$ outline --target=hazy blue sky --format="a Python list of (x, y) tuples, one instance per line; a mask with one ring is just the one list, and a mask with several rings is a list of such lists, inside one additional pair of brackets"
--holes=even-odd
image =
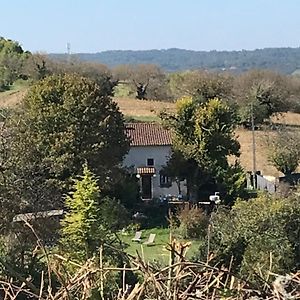
[(269, 47), (298, 47), (300, 43), (300, 0), (1, 0), (0, 36), (19, 41), (27, 51), (66, 52), (66, 45), (69, 41), (71, 45), (71, 52), (97, 52), (105, 50), (126, 49), (152, 49), (181, 48), (197, 50), (228, 50), (251, 49)]

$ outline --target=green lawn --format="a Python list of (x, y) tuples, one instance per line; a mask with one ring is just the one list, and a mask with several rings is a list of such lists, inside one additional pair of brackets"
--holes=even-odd
[[(147, 261), (157, 261), (164, 264), (168, 264), (169, 255), (169, 251), (165, 248), (169, 242), (169, 228), (154, 228), (142, 230), (142, 243), (136, 242), (132, 242), (131, 240), (134, 236), (135, 233), (133, 232), (126, 235), (122, 234), (119, 235), (120, 238), (124, 243), (127, 247), (126, 247), (125, 251), (129, 254), (136, 256), (137, 252)], [(190, 249), (188, 251), (187, 257), (190, 258), (195, 254), (198, 249), (200, 241), (195, 240), (187, 240), (191, 242), (192, 242)], [(147, 241), (150, 233), (156, 233), (155, 244), (150, 246), (143, 245), (143, 242)], [(187, 241), (175, 237), (176, 239), (185, 242)]]

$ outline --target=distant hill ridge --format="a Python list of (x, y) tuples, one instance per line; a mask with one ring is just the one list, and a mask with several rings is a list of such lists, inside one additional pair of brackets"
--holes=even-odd
[[(291, 74), (300, 68), (300, 48), (268, 48), (252, 50), (228, 51), (197, 51), (172, 48), (164, 50), (113, 50), (96, 53), (85, 53), (71, 54), (82, 60), (99, 62), (112, 67), (122, 64), (155, 64), (167, 71), (175, 71), (202, 68), (216, 70), (229, 70), (239, 72), (255, 68), (262, 69), (272, 69), (287, 74)], [(51, 57), (64, 59), (68, 54), (50, 54)]]

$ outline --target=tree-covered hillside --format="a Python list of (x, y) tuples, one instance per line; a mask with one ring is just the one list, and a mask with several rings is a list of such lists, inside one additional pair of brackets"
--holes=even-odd
[[(269, 48), (252, 50), (230, 51), (196, 51), (172, 48), (165, 50), (146, 50), (142, 51), (120, 50), (107, 51), (96, 53), (84, 53), (72, 54), (72, 56), (76, 56), (80, 59), (87, 61), (100, 62), (112, 67), (122, 64), (156, 64), (168, 71), (174, 71), (190, 69), (203, 68), (218, 70), (228, 70), (240, 72), (251, 69), (270, 69), (290, 74), (300, 68), (300, 48)], [(52, 57), (61, 58), (65, 58), (66, 54), (51, 54)]]

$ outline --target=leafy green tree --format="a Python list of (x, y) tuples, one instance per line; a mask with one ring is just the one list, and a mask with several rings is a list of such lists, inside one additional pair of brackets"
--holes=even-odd
[[(192, 173), (191, 178), (192, 182), (189, 186), (193, 189), (192, 193), (196, 194), (203, 189), (203, 185), (211, 185), (213, 189), (223, 190), (228, 192), (230, 184), (224, 186), (228, 181), (226, 178), (232, 169), (239, 165), (230, 166), (228, 162), (228, 155), (239, 156), (239, 144), (234, 135), (234, 131), (236, 124), (234, 111), (224, 102), (216, 98), (205, 102), (186, 97), (177, 102), (177, 110), (175, 115), (162, 116), (167, 122), (173, 132), (173, 143), (175, 151), (180, 151), (190, 167), (192, 165), (194, 167), (188, 170)], [(243, 172), (238, 172), (239, 176), (243, 177)]]
[(119, 164), (128, 150), (129, 144), (124, 132), (123, 117), (117, 106), (110, 98), (109, 83), (103, 78), (103, 87), (85, 78), (75, 75), (58, 75), (48, 77), (31, 87), (22, 104), (18, 113), (11, 114), (6, 122), (7, 126), (2, 132), (0, 151), (1, 170), (0, 174), (1, 206), (1, 217), (2, 229), (7, 229), (13, 216), (17, 213), (32, 212), (63, 207), (62, 195), (69, 190), (72, 178), (81, 173), (82, 164), (86, 162), (90, 165), (92, 170), (101, 181), (103, 189), (109, 191), (114, 189), (116, 175), (119, 171)]
[(187, 195), (189, 199), (190, 198), (192, 189), (193, 177), (193, 175), (198, 167), (197, 163), (192, 159), (186, 159), (180, 151), (174, 150), (168, 160), (166, 165), (163, 168), (161, 172), (171, 178), (171, 180), (176, 182), (178, 189), (178, 194), (181, 194), (181, 187), (182, 181), (186, 180), (187, 191)]
[(97, 253), (100, 246), (106, 244), (110, 244), (114, 242), (113, 232), (124, 225), (126, 220), (126, 211), (114, 200), (102, 195), (96, 177), (85, 165), (83, 169), (83, 174), (79, 179), (75, 180), (74, 187), (74, 191), (69, 194), (66, 198), (66, 203), (67, 213), (62, 222), (62, 235), (61, 244), (63, 249), (72, 256), (83, 260), (90, 258)]
[(290, 84), (289, 79), (285, 76), (274, 72), (262, 70), (253, 70), (236, 77), (234, 88), (234, 91), (237, 104), (239, 108), (239, 114), (241, 123), (248, 127), (251, 127), (251, 118), (253, 113), (255, 123), (257, 126), (270, 118), (272, 114), (275, 114), (281, 112), (286, 112), (294, 106), (293, 101), (293, 91), (289, 88)]
[(287, 176), (296, 171), (297, 167), (299, 166), (300, 158), (300, 139), (298, 133), (289, 132), (286, 130), (279, 130), (276, 134), (268, 143), (268, 156), (269, 160), (274, 167), (285, 175)]
[(20, 79), (26, 78), (24, 71), (24, 66), (26, 62), (30, 56), (30, 52), (24, 52), (21, 46), (17, 42), (7, 39), (0, 37), (0, 91), (3, 90), (8, 89), (17, 79), (22, 78)]
[(61, 180), (65, 180), (79, 173), (82, 165), (86, 160), (97, 176), (109, 176), (113, 168), (121, 162), (129, 147), (124, 128), (123, 117), (117, 106), (110, 98), (111, 90), (107, 90), (107, 79), (103, 79), (103, 85), (101, 86), (89, 80), (77, 75), (60, 75), (49, 77), (39, 82), (30, 89), (23, 102), (23, 110), (21, 123), (17, 129), (22, 132), (22, 138), (27, 139), (28, 133), (32, 135), (31, 140), (42, 159), (48, 166), (50, 175)]
[(169, 75), (170, 87), (171, 91), (177, 99), (185, 96), (190, 96), (197, 99), (204, 101), (215, 98), (225, 99), (227, 100), (231, 99), (233, 94), (232, 90), (233, 86), (233, 76), (226, 74), (196, 70), (197, 71), (190, 71), (175, 73)]

